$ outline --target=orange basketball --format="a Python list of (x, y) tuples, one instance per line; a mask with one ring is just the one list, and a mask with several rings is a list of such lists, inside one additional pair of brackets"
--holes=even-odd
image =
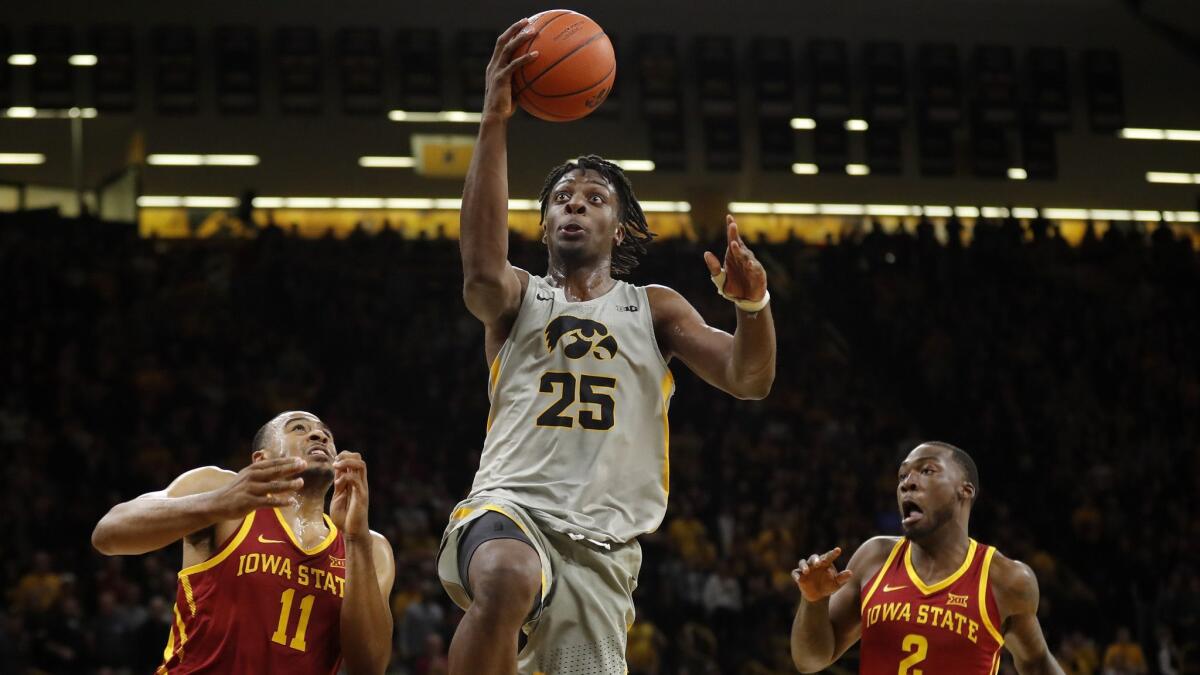
[(519, 47), (513, 58), (521, 56), (531, 50), (540, 52), (534, 61), (523, 66), (514, 73), (514, 92), (521, 107), (534, 116), (549, 121), (567, 121), (579, 119), (591, 113), (605, 100), (615, 80), (616, 65), (613, 47), (605, 32), (590, 18), (571, 10), (550, 10), (529, 17), (529, 29), (537, 32), (533, 38)]

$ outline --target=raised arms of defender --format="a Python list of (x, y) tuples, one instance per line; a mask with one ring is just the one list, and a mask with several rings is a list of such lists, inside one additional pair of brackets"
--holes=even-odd
[[(217, 547), (232, 536), (247, 514), (259, 509), (284, 506), (290, 503), (288, 495), (304, 485), (299, 475), (305, 468), (305, 462), (293, 456), (258, 460), (236, 473), (211, 466), (193, 469), (177, 477), (165, 490), (145, 494), (113, 507), (96, 525), (92, 538), (93, 546), (104, 555), (140, 555), (183, 541), (183, 569), (205, 562), (218, 552)], [(337, 456), (331, 517), (343, 532), (348, 553), (346, 594), (342, 604), (342, 646), (346, 669), (352, 673), (382, 673), (390, 656), (392, 618), (388, 602), (396, 571), (391, 546), (384, 537), (367, 529), (366, 467), (357, 453), (343, 452)], [(354, 578), (368, 579), (368, 584), (353, 583)]]

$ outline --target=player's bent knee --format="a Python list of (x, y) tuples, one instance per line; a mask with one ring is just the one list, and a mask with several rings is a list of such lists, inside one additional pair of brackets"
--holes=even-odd
[(468, 570), (468, 583), (473, 602), (481, 612), (510, 614), (525, 617), (541, 588), (541, 565), (536, 551), (526, 543), (510, 539), (488, 540), (480, 545), (472, 557)]

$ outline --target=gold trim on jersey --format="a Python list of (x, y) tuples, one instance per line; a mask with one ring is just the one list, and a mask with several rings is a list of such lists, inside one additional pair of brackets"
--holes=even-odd
[(969, 538), (969, 548), (960, 567), (948, 577), (932, 584), (927, 584), (920, 578), (912, 564), (912, 546), (910, 545), (906, 551), (904, 561), (906, 570), (910, 578), (923, 595), (928, 595), (949, 587), (966, 573), (974, 559), (977, 548), (977, 542)]
[(669, 402), (674, 390), (675, 385), (672, 372), (668, 368), (665, 373), (661, 384), (664, 443), (663, 453), (663, 488), (665, 493), (669, 495), (670, 481), (669, 444), (670, 440), (668, 413), (669, 409)]
[(868, 603), (885, 576), (890, 567), (898, 554), (900, 549), (905, 542), (905, 538), (899, 538), (893, 546), (885, 561), (877, 573), (874, 581), (861, 601), (860, 614), (865, 610)]
[[(255, 513), (251, 512), (245, 518), (240, 528), (235, 535), (225, 547), (210, 559), (183, 569), (178, 574), (179, 578), (208, 570), (224, 561), (242, 542), (249, 532), (255, 517)], [(192, 599), (189, 593), (189, 602)]]
[(285, 519), (280, 509), (276, 507), (273, 510), (280, 524), (291, 541), (300, 551), (306, 555), (311, 556), (319, 553), (330, 546), (335, 539), (338, 531), (335, 525), (327, 514), (322, 514), (324, 520), (328, 528), (328, 533), (324, 540), (311, 549), (305, 549), (300, 542)]
[(494, 399), (497, 388), (501, 367), (501, 356), (498, 352), (490, 365), (489, 374), (489, 398), (490, 404), (485, 431), (489, 432), (493, 423), (495, 408), (495, 401)]
[(993, 556), (997, 550), (994, 547), (988, 546), (984, 556), (979, 586), (979, 605), (982, 622), (992, 636), (1000, 645), (1004, 645), (1004, 639), (991, 620), (988, 612), (987, 597), (988, 583), (990, 567)]
[[(163, 653), (163, 662), (155, 672), (156, 675), (168, 675), (168, 671), (165, 664), (177, 653), (182, 657), (183, 648), (187, 640), (187, 636), (184, 621), (179, 611), (177, 602), (172, 608), (175, 619), (175, 624), (168, 632), (168, 642)], [(176, 647), (175, 636), (176, 629), (180, 637), (177, 649)]]
[[(168, 641), (163, 653), (164, 665), (174, 653), (175, 639), (175, 626), (170, 626), (168, 632)], [(179, 616), (177, 604), (173, 604), (173, 615)]]
[(193, 591), (189, 577), (185, 575), (179, 577), (180, 584), (184, 591), (185, 597), (189, 607), (190, 615), (194, 617), (196, 613), (196, 608)]

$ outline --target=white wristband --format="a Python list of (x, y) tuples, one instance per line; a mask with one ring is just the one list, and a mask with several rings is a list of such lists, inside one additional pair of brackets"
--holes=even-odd
[(756, 301), (736, 298), (726, 294), (724, 287), (726, 276), (726, 272), (723, 267), (721, 271), (718, 275), (710, 277), (717, 289), (719, 294), (722, 297), (732, 302), (740, 309), (749, 313), (756, 313), (762, 310), (770, 301), (770, 297), (769, 290), (764, 289), (764, 296), (760, 299)]

